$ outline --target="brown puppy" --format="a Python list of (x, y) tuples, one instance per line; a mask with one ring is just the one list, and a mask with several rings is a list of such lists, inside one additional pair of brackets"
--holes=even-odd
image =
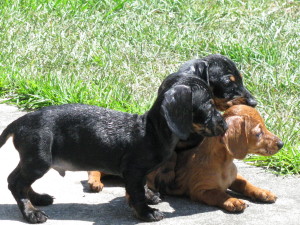
[[(242, 194), (254, 200), (258, 201), (271, 203), (275, 202), (277, 197), (271, 192), (254, 186), (239, 174), (237, 174), (237, 169), (232, 159), (243, 159), (249, 153), (267, 156), (275, 154), (283, 146), (283, 142), (276, 136), (267, 130), (263, 120), (258, 112), (254, 108), (243, 105), (236, 105), (228, 109), (224, 114), (227, 123), (229, 128), (223, 136), (205, 138), (200, 145), (189, 151), (178, 153), (175, 172), (175, 186), (167, 188), (166, 193), (172, 195), (188, 195), (192, 200), (203, 202), (209, 205), (218, 206), (230, 212), (242, 212), (246, 207), (245, 201), (232, 197), (226, 193), (227, 188)], [(155, 184), (156, 170), (147, 176), (148, 180), (148, 186), (155, 189)]]

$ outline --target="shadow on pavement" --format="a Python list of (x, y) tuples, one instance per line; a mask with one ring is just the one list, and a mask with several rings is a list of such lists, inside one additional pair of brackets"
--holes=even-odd
[[(52, 222), (65, 220), (76, 221), (84, 221), (93, 222), (93, 224), (98, 225), (117, 224), (128, 225), (142, 223), (134, 217), (132, 211), (127, 204), (125, 198), (121, 197), (117, 197), (108, 203), (98, 204), (86, 204), (70, 203), (62, 204), (60, 203), (45, 207), (37, 207), (44, 211), (49, 217)], [(193, 214), (197, 214), (217, 210), (216, 208), (212, 207), (204, 207), (199, 204), (194, 203), (190, 203), (188, 207), (181, 208), (184, 203), (185, 207), (187, 204), (183, 202), (188, 201), (188, 199), (168, 197), (167, 200), (170, 205), (174, 208), (174, 212), (164, 212), (166, 218), (170, 218), (180, 216), (187, 216)], [(26, 223), (21, 214), (16, 204), (0, 204), (0, 209), (3, 213), (0, 218), (0, 221), (5, 220), (18, 221)]]

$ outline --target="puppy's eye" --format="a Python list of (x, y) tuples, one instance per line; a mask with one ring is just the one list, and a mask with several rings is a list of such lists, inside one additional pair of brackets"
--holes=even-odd
[(263, 134), (263, 132), (260, 132), (256, 134), (256, 137), (260, 138)]
[(230, 81), (235, 82), (236, 80), (234, 76), (235, 75), (230, 75), (229, 77)]
[(232, 75), (228, 75), (224, 77), (224, 83), (227, 84), (234, 82), (235, 82), (235, 77)]

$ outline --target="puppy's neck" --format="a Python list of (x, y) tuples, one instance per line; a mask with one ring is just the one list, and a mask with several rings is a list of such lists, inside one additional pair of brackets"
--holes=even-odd
[(201, 144), (193, 150), (191, 150), (195, 153), (195, 157), (199, 157), (199, 160), (206, 162), (204, 163), (218, 162), (218, 164), (228, 164), (232, 163), (234, 158), (233, 156), (229, 154), (224, 143), (222, 143), (220, 135), (215, 137), (209, 137), (205, 138)]

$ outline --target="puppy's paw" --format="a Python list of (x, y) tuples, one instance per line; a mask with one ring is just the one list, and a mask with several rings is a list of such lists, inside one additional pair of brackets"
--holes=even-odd
[(159, 195), (154, 195), (152, 196), (150, 197), (152, 198), (147, 198), (147, 203), (151, 205), (156, 205), (162, 202), (161, 197), (160, 199)]
[(269, 203), (273, 203), (277, 200), (277, 196), (273, 193), (267, 190), (262, 189), (258, 188), (260, 189), (257, 189), (250, 193), (250, 196), (253, 200), (261, 202)]
[(141, 211), (139, 212), (141, 213), (137, 213), (137, 211), (135, 211), (135, 215), (140, 219), (147, 222), (159, 221), (163, 219), (164, 218), (164, 214), (161, 212), (159, 210), (148, 207), (147, 208)]
[(30, 201), (31, 201), (33, 205), (40, 206), (47, 206), (53, 204), (53, 199), (55, 199), (51, 196), (47, 194), (39, 194), (35, 193), (28, 196), (30, 197)]
[(28, 210), (25, 210), (23, 214), (25, 219), (30, 223), (34, 224), (37, 223), (43, 223), (47, 221), (48, 217), (44, 212), (37, 209), (32, 209)]
[(164, 214), (158, 210), (154, 210), (150, 215), (150, 219), (151, 217), (150, 221), (159, 221), (163, 219), (164, 218)]
[(155, 205), (163, 201), (161, 199), (160, 197), (160, 194), (158, 192), (154, 192), (151, 190), (146, 186), (145, 187), (145, 195), (147, 203), (151, 205)]
[(98, 192), (102, 191), (102, 190), (104, 186), (104, 184), (99, 181), (92, 180), (91, 182), (89, 179), (88, 183), (91, 191), (94, 192)]
[(235, 198), (231, 198), (227, 199), (223, 204), (222, 207), (223, 208), (228, 211), (231, 212), (242, 212), (247, 208), (247, 204), (243, 201), (239, 199)]

